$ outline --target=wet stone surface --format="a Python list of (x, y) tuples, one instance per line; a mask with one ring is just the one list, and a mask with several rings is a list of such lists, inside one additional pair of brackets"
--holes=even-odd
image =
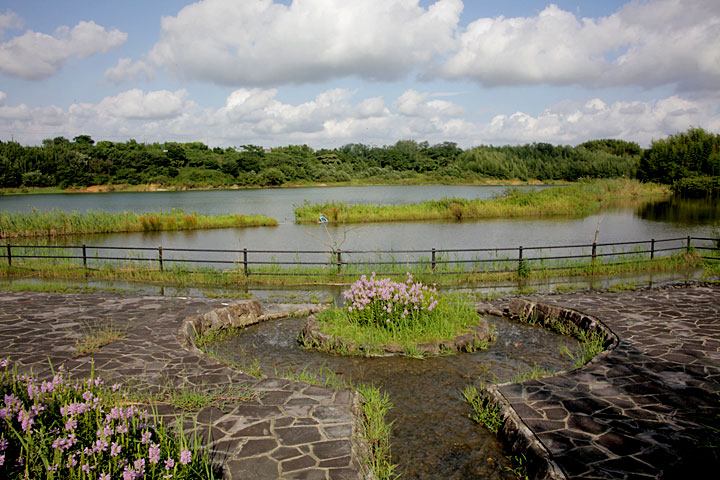
[[(150, 392), (175, 387), (214, 389), (245, 385), (257, 392), (255, 400), (240, 402), (225, 402), (220, 406), (207, 407), (185, 418), (190, 427), (195, 421), (217, 460), (225, 464), (225, 477), (231, 479), (275, 479), (280, 478), (361, 479), (361, 461), (356, 444), (355, 397), (348, 391), (338, 391), (282, 379), (259, 379), (228, 368), (219, 362), (182, 348), (178, 334), (184, 319), (227, 307), (227, 303), (218, 300), (146, 297), (127, 297), (95, 294), (75, 295), (0, 291), (0, 351), (3, 358), (10, 357), (21, 373), (31, 372), (40, 379), (51, 378), (50, 364), (56, 368), (62, 363), (74, 378), (89, 377), (92, 361), (97, 375), (108, 383), (120, 382), (133, 389)], [(78, 358), (72, 358), (78, 340), (94, 330), (108, 328), (125, 332), (125, 337), (101, 348), (97, 353)], [(171, 423), (175, 412), (170, 406), (163, 406), (158, 411)], [(270, 315), (282, 312), (270, 311)]]
[(582, 369), (551, 377), (498, 386), (502, 397), (547, 451), (564, 476), (571, 478), (704, 478), (720, 466), (720, 285), (699, 285), (687, 288), (677, 287), (619, 293), (576, 294), (539, 296), (529, 299), (533, 303), (566, 307), (594, 316), (612, 330), (620, 340), (616, 348), (600, 355)]

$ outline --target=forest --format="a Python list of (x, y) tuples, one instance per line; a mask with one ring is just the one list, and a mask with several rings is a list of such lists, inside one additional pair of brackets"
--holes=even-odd
[(144, 144), (131, 139), (125, 142), (96, 141), (87, 135), (79, 135), (70, 140), (64, 137), (46, 139), (38, 146), (24, 146), (14, 141), (0, 142), (0, 188), (58, 187), (63, 189), (96, 185), (134, 185), (155, 184), (169, 189), (244, 186), (273, 186), (318, 183), (477, 183), (491, 179), (508, 180), (573, 181), (583, 178), (607, 178), (626, 177), (675, 185), (679, 192), (696, 195), (717, 191), (720, 172), (720, 137), (699, 129), (691, 129), (686, 133), (672, 135), (666, 139), (654, 141), (649, 149), (642, 149), (637, 143), (613, 139), (592, 140), (573, 147), (538, 143), (515, 146), (479, 146), (463, 150), (451, 142), (436, 144), (404, 140), (385, 146), (349, 144), (333, 149), (313, 149), (305, 145), (291, 145), (267, 149), (254, 145), (212, 148), (200, 142), (179, 143), (173, 142)]

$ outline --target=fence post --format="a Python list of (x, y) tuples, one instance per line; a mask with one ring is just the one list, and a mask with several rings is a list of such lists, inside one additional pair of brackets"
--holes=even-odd
[(654, 259), (655, 249), (655, 238), (651, 239), (651, 244), (650, 259), (652, 260)]
[(341, 272), (342, 264), (341, 250), (339, 248), (337, 251), (337, 264), (338, 274), (342, 273)]
[(163, 251), (162, 246), (158, 246), (158, 258), (160, 271), (164, 271), (163, 258)]
[(523, 267), (523, 247), (519, 245), (518, 252), (518, 276), (522, 277)]
[(690, 253), (691, 247), (691, 236), (687, 236), (687, 248), (686, 246), (687, 253)]
[(243, 248), (243, 267), (244, 273), (247, 278), (248, 274), (249, 276), (248, 265), (247, 248)]
[(87, 268), (87, 262), (86, 249), (86, 245), (84, 244), (82, 244), (83, 265), (85, 267), (83, 268)]
[(8, 266), (12, 266), (12, 258), (11, 249), (11, 245), (9, 242), (7, 245), (7, 252), (8, 262)]
[(593, 264), (594, 263), (596, 259), (597, 247), (597, 243), (593, 241), (591, 254), (592, 260)]
[(434, 248), (432, 248), (431, 255), (431, 271), (434, 272), (436, 267), (436, 249)]

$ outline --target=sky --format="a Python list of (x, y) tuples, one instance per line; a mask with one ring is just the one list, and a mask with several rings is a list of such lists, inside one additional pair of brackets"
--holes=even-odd
[(157, 142), (199, 142), (222, 147), (252, 144), (267, 147), (301, 144), (330, 149), (350, 143), (385, 146), (401, 140), (456, 143), (462, 147), (543, 142), (571, 145), (598, 138), (618, 138), (648, 146), (653, 141), (697, 126), (720, 133), (720, 0), (559, 0), (554, 2), (535, 0), (207, 0), (129, 0), (105, 2), (94, 0), (1, 0), (0, 5), (0, 140), (32, 145), (59, 136), (91, 135), (94, 140)]

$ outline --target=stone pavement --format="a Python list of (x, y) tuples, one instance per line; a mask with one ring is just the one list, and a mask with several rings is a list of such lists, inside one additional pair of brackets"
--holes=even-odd
[[(720, 285), (696, 285), (617, 293), (590, 293), (539, 296), (523, 301), (514, 299), (505, 314), (559, 315), (574, 322), (600, 322), (616, 336), (616, 344), (581, 369), (535, 380), (497, 386), (491, 393), (509, 417), (503, 436), (509, 447), (526, 453), (536, 478), (573, 478), (596, 479), (635, 478), (716, 478), (720, 469)], [(486, 308), (496, 311), (506, 305), (494, 302)]]
[[(32, 371), (39, 379), (50, 375), (49, 361), (55, 368), (62, 363), (75, 379), (89, 376), (92, 360), (96, 374), (108, 383), (121, 382), (132, 388), (151, 392), (176, 387), (217, 390), (245, 386), (258, 394), (250, 401), (225, 401), (221, 404), (203, 408), (188, 419), (195, 421), (218, 461), (224, 463), (226, 479), (352, 479), (371, 478), (365, 472), (364, 447), (357, 435), (357, 397), (350, 391), (338, 391), (283, 379), (267, 378), (259, 379), (236, 371), (194, 350), (181, 330), (226, 320), (232, 321), (232, 306), (220, 300), (152, 297), (128, 297), (105, 294), (86, 294), (80, 295), (0, 291), (0, 357), (10, 357), (22, 372)], [(72, 359), (77, 341), (91, 331), (108, 327), (125, 332), (125, 337), (101, 348), (96, 354)], [(276, 306), (265, 314), (272, 318), (290, 313)], [(160, 415), (172, 415), (174, 411), (168, 406), (159, 409)]]

